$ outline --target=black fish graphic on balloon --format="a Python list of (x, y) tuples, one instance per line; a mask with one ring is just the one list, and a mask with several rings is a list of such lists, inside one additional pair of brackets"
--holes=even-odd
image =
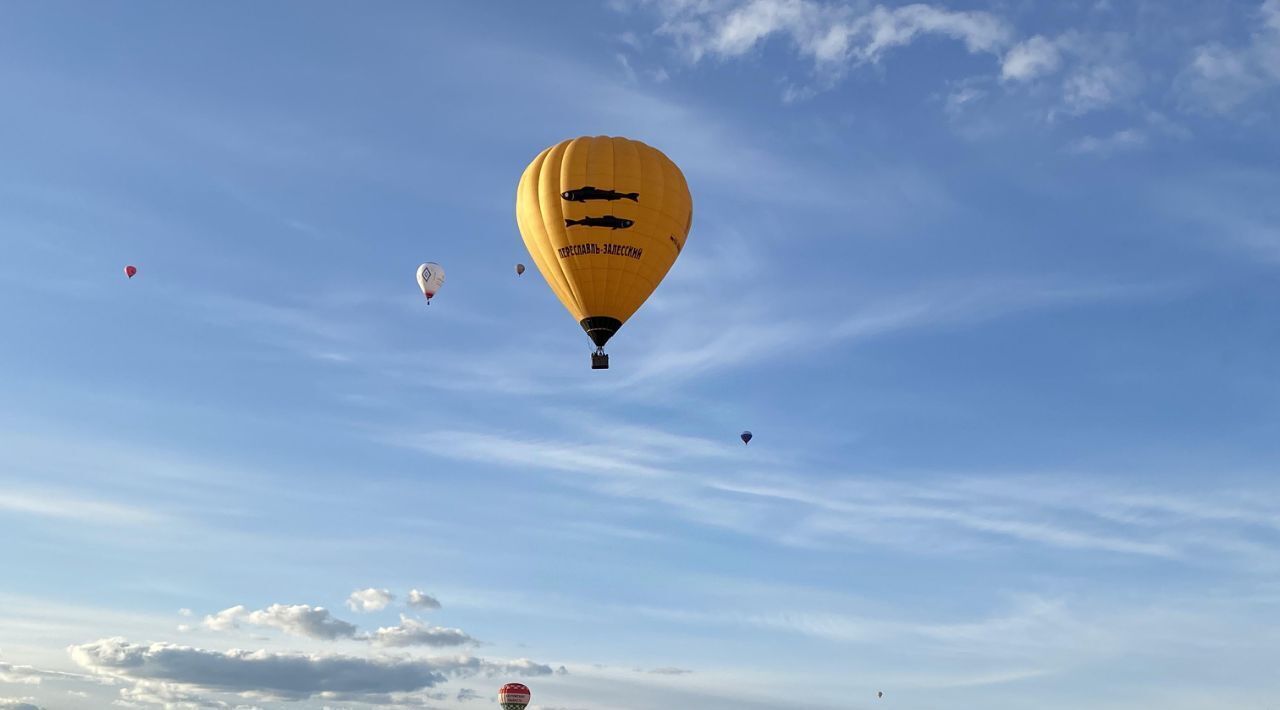
[(574, 226), (603, 227), (607, 227), (611, 229), (625, 229), (630, 227), (634, 224), (633, 220), (621, 218), (611, 215), (595, 217), (589, 216), (579, 220), (565, 219), (565, 224), (566, 228)]
[(638, 203), (639, 193), (622, 193), (611, 190), (598, 189), (592, 186), (585, 186), (575, 190), (571, 190), (561, 193), (562, 198), (567, 201), (584, 202), (590, 200), (605, 200), (612, 201), (622, 199), (628, 199)]

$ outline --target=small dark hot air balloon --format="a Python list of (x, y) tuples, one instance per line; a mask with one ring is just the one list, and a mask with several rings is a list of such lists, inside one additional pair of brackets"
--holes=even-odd
[(744, 444), (744, 445), (749, 444), (750, 440), (753, 438), (753, 434), (749, 431), (743, 431), (740, 437)]
[(517, 275), (522, 275), (524, 272), (526, 267), (522, 263), (517, 263), (515, 268)]
[(498, 696), (499, 702), (503, 710), (524, 710), (531, 700), (531, 694), (528, 687), (519, 683), (508, 683), (501, 687)]
[(882, 691), (878, 691), (877, 696), (878, 698), (882, 698), (884, 694), (883, 693)]
[(137, 272), (136, 267), (132, 265), (128, 265), (123, 269), (126, 276), (131, 279)]

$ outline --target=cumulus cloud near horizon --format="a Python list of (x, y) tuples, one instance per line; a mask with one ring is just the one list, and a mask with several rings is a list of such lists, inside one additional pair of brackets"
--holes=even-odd
[(264, 609), (250, 612), (241, 604), (205, 617), (204, 626), (210, 630), (223, 631), (238, 628), (241, 623), (276, 628), (290, 634), (321, 640), (331, 640), (357, 637), (357, 627), (350, 623), (333, 617), (327, 609), (303, 604), (299, 605), (274, 604)]
[(419, 609), (441, 609), (441, 603), (434, 597), (416, 588), (409, 591), (407, 601), (408, 606)]
[(397, 626), (379, 628), (373, 635), (374, 642), (382, 646), (399, 647), (422, 645), (435, 647), (473, 644), (478, 642), (460, 629), (431, 626), (401, 614), (401, 624)]
[(366, 613), (384, 610), (394, 599), (394, 595), (387, 589), (366, 588), (352, 592), (348, 598), (346, 604), (352, 611)]
[(494, 661), (467, 655), (431, 657), (379, 656), (239, 650), (221, 651), (167, 643), (132, 643), (121, 636), (70, 646), (67, 650), (74, 662), (95, 674), (133, 682), (128, 692), (134, 699), (157, 698), (184, 698), (193, 690), (239, 694), (244, 696), (291, 700), (318, 698), (378, 702), (393, 695), (420, 692), (456, 678), (479, 676), (545, 676), (553, 674), (552, 667), (526, 659)]
[(661, 667), (646, 671), (650, 674), (665, 675), (684, 675), (693, 674), (692, 670), (674, 667)]

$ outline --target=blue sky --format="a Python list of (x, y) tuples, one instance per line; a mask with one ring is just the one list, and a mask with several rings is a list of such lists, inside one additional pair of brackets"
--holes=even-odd
[[(1280, 1), (888, 4), (791, 0), (600, 3), (6, 3), (0, 11), (0, 333), (0, 708), (490, 708), (502, 681), (529, 683), (537, 710), (700, 708), (1269, 708), (1279, 696), (1280, 618), (1280, 324)], [(534, 270), (517, 279), (512, 265), (529, 261), (514, 224), (514, 189), (522, 169), (543, 147), (572, 136), (619, 134), (657, 145), (685, 170), (696, 204), (689, 244), (660, 289), (610, 344), (612, 370), (588, 370), (589, 343)], [(412, 271), (428, 259), (445, 265), (449, 281), (428, 309)]]

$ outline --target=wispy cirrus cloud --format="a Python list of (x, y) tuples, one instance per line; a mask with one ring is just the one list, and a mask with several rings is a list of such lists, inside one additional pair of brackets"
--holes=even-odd
[(606, 425), (584, 437), (568, 431), (563, 439), (528, 438), (508, 433), (455, 430), (388, 441), (428, 451), (431, 455), (556, 474), (559, 481), (597, 494), (640, 501), (676, 512), (699, 524), (717, 526), (791, 546), (888, 547), (923, 555), (963, 549), (1001, 550), (1015, 544), (1073, 554), (1096, 553), (1154, 559), (1181, 565), (1228, 564), (1251, 566), (1280, 563), (1280, 549), (1247, 544), (1258, 525), (1270, 526), (1280, 519), (1280, 503), (1263, 499), (1247, 500), (1221, 492), (1209, 495), (1138, 489), (1112, 489), (1091, 476), (1067, 486), (1060, 475), (934, 475), (925, 486), (917, 477), (909, 484), (878, 477), (840, 478), (838, 482), (806, 471), (801, 463), (770, 460), (771, 472), (761, 473), (762, 461), (744, 471), (743, 454), (705, 440), (680, 447), (638, 446), (634, 429), (612, 438)]
[(92, 677), (81, 674), (38, 668), (33, 666), (0, 661), (0, 682), (12, 684), (27, 685), (40, 685), (46, 680), (62, 681), (67, 680), (73, 681), (96, 680)]
[(81, 523), (101, 525), (151, 525), (163, 523), (168, 519), (164, 514), (142, 507), (86, 498), (66, 491), (34, 488), (0, 490), (0, 511), (11, 513), (74, 521)]
[[(831, 88), (849, 72), (882, 62), (890, 53), (930, 36), (953, 39), (972, 53), (989, 55), (994, 59), (993, 72), (977, 72), (966, 78), (948, 77), (953, 81), (986, 80), (1009, 96), (1018, 96), (1035, 105), (1049, 123), (1107, 111), (1133, 116), (1160, 104), (1200, 113), (1228, 115), (1274, 94), (1280, 83), (1280, 1), (1264, 0), (1240, 12), (1224, 7), (1215, 26), (1228, 26), (1243, 14), (1248, 31), (1245, 41), (1211, 40), (1167, 16), (1155, 42), (1152, 29), (1119, 28), (1096, 13), (1079, 13), (1074, 24), (1054, 32), (1020, 33), (1008, 8), (993, 10), (959, 10), (937, 4), (921, 3), (891, 6), (846, 2), (822, 3), (805, 0), (719, 0), (714, 2), (636, 3), (622, 5), (624, 12), (639, 7), (651, 8), (658, 18), (655, 35), (671, 40), (689, 64), (698, 65), (708, 59), (738, 60), (755, 55), (758, 49), (772, 40), (782, 40), (800, 58), (810, 62), (814, 74), (806, 82), (780, 76), (784, 102), (806, 99)], [(976, 94), (972, 86), (948, 102), (949, 111)], [(1173, 53), (1181, 52), (1182, 71), (1169, 72), (1166, 65)], [(1202, 37), (1201, 43), (1176, 46), (1172, 38)], [(633, 32), (631, 48), (638, 53), (642, 47)]]
[[(653, 378), (682, 379), (756, 363), (798, 350), (890, 336), (900, 333), (972, 326), (1025, 311), (1088, 306), (1114, 301), (1151, 298), (1169, 290), (1170, 284), (1070, 283), (1029, 279), (985, 280), (981, 282), (937, 284), (911, 292), (878, 295), (861, 307), (816, 315), (812, 320), (793, 315), (813, 310), (798, 304), (822, 301), (802, 294), (778, 297), (772, 305), (776, 314), (755, 305), (725, 306), (705, 301), (696, 308), (672, 308), (676, 315), (640, 355), (640, 360), (626, 380), (633, 385)], [(705, 324), (709, 319), (720, 324), (713, 337), (708, 338)]]
[(1219, 42), (1210, 42), (1197, 46), (1192, 53), (1191, 59), (1178, 78), (1178, 84), (1188, 105), (1213, 113), (1226, 114), (1244, 106), (1256, 98), (1280, 89), (1280, 0), (1264, 0), (1252, 14), (1248, 42), (1232, 46)]
[(1053, 37), (1035, 35), (1014, 45), (1003, 57), (1000, 74), (1001, 82), (1008, 91), (1019, 91), (1024, 87), (1051, 84), (1053, 102), (1044, 115), (1051, 120), (1061, 116), (1078, 116), (1122, 104), (1126, 106), (1141, 93), (1143, 86), (1143, 71), (1132, 55), (1131, 40), (1122, 33), (1086, 32), (1072, 29)]
[(1041, 35), (1036, 35), (1015, 45), (1005, 54), (1001, 68), (1001, 78), (1010, 81), (1028, 81), (1044, 75), (1056, 72), (1062, 64), (1062, 53), (1058, 42)]
[(1116, 152), (1136, 149), (1146, 144), (1147, 138), (1143, 133), (1134, 129), (1124, 129), (1105, 136), (1085, 136), (1071, 143), (1068, 147), (1069, 152), (1083, 154), (1106, 155)]
[(672, 38), (694, 64), (706, 57), (729, 59), (741, 58), (774, 36), (786, 38), (797, 53), (812, 62), (816, 76), (813, 84), (797, 85), (787, 82), (784, 101), (808, 98), (829, 87), (854, 68), (879, 63), (891, 50), (903, 48), (926, 36), (942, 36), (961, 43), (970, 53), (991, 55), (1005, 88), (1010, 90), (1060, 74), (1054, 106), (1046, 112), (1049, 119), (1057, 115), (1079, 116), (1136, 97), (1142, 88), (1141, 70), (1131, 58), (1123, 33), (1090, 34), (1072, 28), (1054, 37), (1038, 34), (1020, 40), (1011, 21), (989, 11), (956, 10), (940, 5), (916, 3), (894, 7), (848, 3), (820, 3), (807, 0), (746, 0), (741, 2), (681, 3), (659, 6), (663, 20), (656, 33)]
[(779, 35), (788, 38), (801, 54), (810, 58), (821, 69), (838, 71), (850, 64), (878, 62), (889, 50), (907, 45), (923, 35), (940, 35), (959, 41), (971, 52), (995, 52), (1008, 43), (1012, 31), (1006, 23), (990, 13), (979, 11), (954, 11), (943, 6), (919, 3), (895, 7), (877, 5), (870, 8), (852, 3), (820, 3), (807, 0), (750, 0), (736, 3), (677, 3), (661, 6), (666, 18), (658, 33), (672, 36), (694, 62), (708, 56), (734, 57), (745, 54), (772, 36)]

